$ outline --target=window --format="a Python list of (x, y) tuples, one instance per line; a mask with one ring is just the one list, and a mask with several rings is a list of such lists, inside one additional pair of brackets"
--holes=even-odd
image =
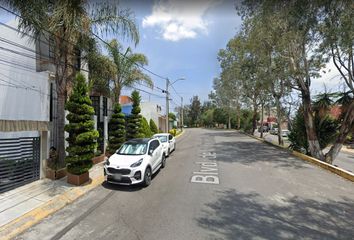
[(120, 149), (119, 148), (118, 154), (123, 155), (142, 155), (146, 153), (147, 144), (145, 143), (124, 143)]
[(149, 148), (149, 152), (152, 151), (154, 151), (157, 147), (158, 149), (159, 144), (160, 146), (159, 141), (155, 140), (153, 140), (150, 144)]
[(173, 138), (173, 136), (171, 135), (169, 135), (169, 140), (172, 140)]

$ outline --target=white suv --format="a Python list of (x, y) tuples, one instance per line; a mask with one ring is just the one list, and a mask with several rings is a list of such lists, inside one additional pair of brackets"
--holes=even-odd
[(160, 169), (165, 167), (166, 162), (165, 155), (162, 149), (162, 146), (159, 140), (154, 138), (150, 139), (143, 138), (145, 139), (135, 139), (125, 142), (106, 162), (104, 166), (104, 173), (107, 182), (125, 185), (137, 184), (141, 183), (145, 186), (150, 185), (152, 175)]

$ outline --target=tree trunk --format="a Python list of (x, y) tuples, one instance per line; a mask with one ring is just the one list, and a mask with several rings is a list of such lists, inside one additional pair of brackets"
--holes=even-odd
[(324, 155), (320, 147), (316, 132), (315, 126), (314, 124), (313, 113), (311, 105), (311, 100), (309, 90), (305, 91), (307, 90), (301, 89), (302, 95), (302, 100), (304, 111), (304, 115), (305, 125), (308, 143), (309, 145), (309, 150), (312, 156), (323, 161), (324, 159)]
[(252, 125), (253, 123), (252, 128), (252, 136), (257, 128), (257, 105), (254, 99), (253, 108), (253, 114)]
[(241, 116), (240, 109), (239, 105), (238, 104), (236, 109), (237, 113), (237, 128), (239, 131), (240, 128), (241, 118), (240, 114)]
[(340, 129), (339, 134), (335, 142), (329, 151), (325, 156), (325, 162), (332, 164), (335, 159), (338, 155), (347, 136), (352, 130), (353, 132), (354, 124), (354, 102), (352, 102), (348, 108)]
[(264, 104), (262, 101), (261, 110), (261, 126), (260, 137), (263, 138), (263, 124), (264, 118), (263, 120), (264, 108)]
[(284, 143), (281, 132), (282, 132), (281, 123), (282, 122), (281, 119), (282, 119), (281, 112), (280, 101), (280, 97), (278, 96), (275, 97), (276, 102), (277, 116), (278, 133), (278, 144), (283, 146), (284, 144)]
[(230, 111), (229, 109), (228, 118), (228, 129), (231, 129), (231, 122)]

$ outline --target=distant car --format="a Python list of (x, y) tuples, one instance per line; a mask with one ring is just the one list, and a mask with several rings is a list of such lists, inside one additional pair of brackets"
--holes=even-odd
[(278, 128), (275, 128), (270, 130), (270, 134), (277, 135), (278, 131)]
[(164, 152), (166, 157), (170, 155), (172, 151), (174, 151), (176, 148), (176, 143), (175, 139), (171, 134), (167, 133), (159, 133), (161, 134), (156, 134), (152, 137), (159, 139), (162, 145), (163, 149)]
[[(268, 127), (267, 126), (263, 126), (263, 132), (267, 132), (268, 131)], [(259, 127), (258, 130), (258, 132), (261, 132), (261, 127)]]
[(290, 131), (288, 130), (282, 130), (281, 133), (282, 137), (287, 137), (289, 135)]
[(104, 174), (107, 182), (117, 184), (128, 185), (141, 183), (145, 186), (150, 185), (152, 175), (160, 169), (165, 167), (166, 163), (165, 155), (163, 151), (161, 142), (155, 138), (144, 138), (140, 139), (134, 139), (126, 142), (108, 159), (104, 165)]

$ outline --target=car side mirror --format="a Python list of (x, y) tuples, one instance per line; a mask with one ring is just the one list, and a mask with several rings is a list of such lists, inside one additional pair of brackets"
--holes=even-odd
[(148, 153), (150, 156), (153, 154), (154, 150), (152, 149), (150, 149)]

